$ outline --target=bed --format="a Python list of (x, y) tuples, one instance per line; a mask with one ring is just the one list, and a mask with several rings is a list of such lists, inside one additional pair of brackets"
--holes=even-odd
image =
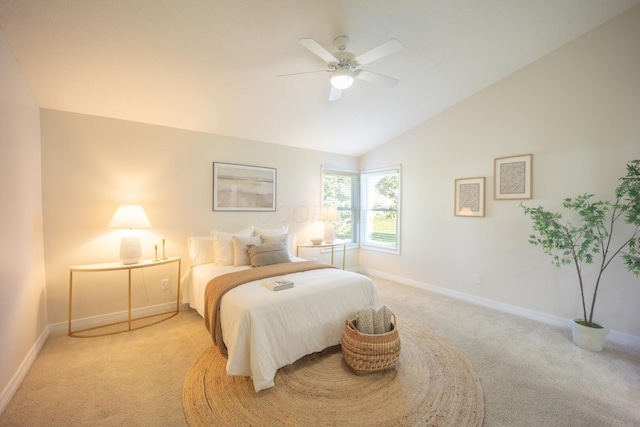
[[(379, 305), (378, 294), (372, 281), (363, 275), (334, 268), (318, 268), (310, 270), (279, 275), (295, 283), (293, 288), (280, 291), (273, 291), (262, 285), (262, 279), (252, 280), (226, 291), (219, 301), (219, 321), (222, 338), (227, 355), (226, 373), (230, 375), (251, 376), (255, 392), (274, 386), (274, 378), (278, 369), (295, 361), (304, 356), (340, 343), (342, 332), (347, 319), (354, 318), (357, 311), (365, 307)], [(285, 264), (298, 263), (303, 264), (307, 262), (288, 253), (295, 244), (284, 228), (267, 230), (251, 227), (237, 233), (222, 235), (218, 232), (212, 232), (212, 236), (189, 237), (188, 244), (192, 265), (183, 280), (183, 303), (188, 303), (204, 318), (207, 325), (213, 321), (205, 303), (206, 288), (210, 282), (213, 286), (229, 274), (248, 275), (262, 268), (268, 269), (278, 267), (270, 264), (254, 267), (243, 258), (242, 249), (254, 244), (256, 249), (286, 238), (285, 249), (287, 253)], [(246, 243), (259, 241), (268, 243)], [(229, 251), (236, 251), (230, 257)]]

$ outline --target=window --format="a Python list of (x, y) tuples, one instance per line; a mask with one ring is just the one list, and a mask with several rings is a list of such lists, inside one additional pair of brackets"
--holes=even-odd
[(400, 186), (401, 171), (399, 167), (362, 172), (361, 176), (362, 184), (362, 198), (361, 202), (362, 208), (362, 230), (361, 245), (366, 248), (399, 253), (400, 243), (399, 222)]
[(336, 238), (357, 244), (358, 242), (359, 216), (358, 212), (359, 204), (359, 172), (327, 169), (323, 169), (323, 206), (337, 206), (339, 219), (334, 223)]
[(387, 168), (359, 173), (355, 171), (351, 171), (323, 168), (323, 195), (322, 206), (337, 206), (339, 217), (334, 223), (336, 238), (355, 244), (359, 243), (366, 248), (400, 254), (400, 208), (401, 167)]

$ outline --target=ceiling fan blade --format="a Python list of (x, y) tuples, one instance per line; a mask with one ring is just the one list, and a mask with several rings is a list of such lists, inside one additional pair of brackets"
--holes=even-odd
[(340, 89), (338, 89), (332, 86), (329, 98), (329, 101), (336, 101), (340, 99), (342, 90)]
[(392, 87), (396, 86), (399, 82), (399, 80), (394, 78), (364, 70), (357, 71), (357, 78), (363, 80), (373, 83), (384, 85), (388, 87)]
[(355, 57), (355, 60), (361, 65), (369, 63), (388, 55), (403, 49), (403, 45), (402, 42), (396, 39), (390, 39), (382, 44), (367, 51)]
[(318, 43), (314, 40), (309, 38), (303, 38), (298, 41), (305, 47), (328, 63), (333, 62), (339, 62), (337, 58)]
[(323, 73), (330, 72), (330, 70), (320, 70), (316, 71), (312, 71), (304, 72), (293, 73), (283, 74), (277, 75), (277, 77), (290, 76), (299, 75), (310, 74), (319, 73)]

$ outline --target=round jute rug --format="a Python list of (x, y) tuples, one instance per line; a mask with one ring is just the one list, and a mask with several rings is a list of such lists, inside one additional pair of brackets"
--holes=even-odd
[(483, 393), (479, 380), (468, 360), (443, 338), (423, 327), (399, 318), (397, 325), (401, 341), (400, 359), (396, 369), (360, 376), (354, 374), (344, 361), (339, 345), (307, 356), (292, 364), (281, 368), (276, 375), (274, 387), (256, 393), (249, 377), (228, 377), (225, 372), (226, 360), (213, 345), (204, 351), (187, 374), (183, 388), (183, 405), (186, 419), (192, 426), (481, 426), (484, 415)]

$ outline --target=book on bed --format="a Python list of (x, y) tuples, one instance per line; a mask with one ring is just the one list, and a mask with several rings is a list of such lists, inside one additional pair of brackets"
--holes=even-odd
[(283, 278), (274, 278), (272, 279), (266, 279), (262, 281), (262, 285), (273, 291), (277, 291), (286, 289), (294, 287), (294, 282)]

